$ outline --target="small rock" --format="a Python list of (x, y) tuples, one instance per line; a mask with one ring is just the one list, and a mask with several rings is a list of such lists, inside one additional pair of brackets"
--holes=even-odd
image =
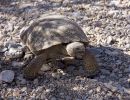
[(100, 92), (101, 91), (101, 87), (98, 86), (96, 89), (97, 92)]
[(47, 64), (43, 64), (41, 70), (42, 71), (46, 72), (44, 71), (48, 71), (52, 68)]
[(18, 58), (22, 56), (23, 55), (23, 51), (19, 49), (19, 50), (14, 48), (10, 48), (9, 50), (5, 52), (5, 57), (12, 58)]
[(11, 31), (12, 32), (14, 28), (14, 26), (10, 23), (8, 23), (8, 31)]
[(11, 70), (5, 70), (1, 72), (0, 75), (0, 81), (2, 81), (10, 83), (13, 81), (15, 73), (14, 75), (14, 72)]
[(107, 39), (107, 44), (111, 44), (112, 39), (113, 40), (112, 36), (109, 36)]
[(91, 94), (93, 93), (93, 90), (89, 90), (88, 93)]
[(45, 92), (48, 93), (52, 91), (50, 89), (46, 89)]
[(21, 89), (22, 92), (27, 91), (27, 87), (24, 87), (22, 88)]
[(23, 48), (21, 44), (17, 43), (16, 43), (13, 41), (9, 39), (5, 44), (5, 47), (9, 48), (7, 49), (9, 50), (5, 52), (5, 56), (9, 58), (18, 58), (22, 56), (23, 54), (23, 49), (22, 51)]
[(126, 44), (125, 46), (127, 50), (128, 49), (129, 51), (130, 47), (130, 44)]
[(120, 5), (120, 1), (119, 3), (120, 0), (111, 0), (110, 5), (114, 5), (119, 6)]
[(14, 97), (18, 97), (20, 94), (20, 92), (18, 88), (15, 88), (13, 91), (13, 95)]
[(76, 86), (72, 88), (74, 89), (73, 90), (77, 91), (79, 89), (80, 88)]
[(130, 85), (130, 77), (128, 80), (127, 78), (127, 80)]
[(61, 75), (66, 75), (66, 73), (61, 69), (57, 69), (58, 73)]
[(52, 77), (57, 78), (57, 79), (61, 77), (61, 73), (60, 73), (54, 72), (56, 73), (52, 73)]
[(83, 27), (84, 32), (87, 33), (89, 31), (90, 31), (91, 28), (89, 27)]
[(7, 48), (3, 46), (0, 46), (0, 52), (2, 53), (8, 50), (7, 49)]

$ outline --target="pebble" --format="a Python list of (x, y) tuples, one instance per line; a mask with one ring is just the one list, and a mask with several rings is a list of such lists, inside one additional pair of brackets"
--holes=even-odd
[(48, 71), (52, 68), (47, 64), (43, 64), (41, 70), (43, 72)]
[(93, 90), (89, 90), (88, 93), (91, 94), (93, 93)]
[(6, 49), (4, 46), (0, 46), (0, 53), (5, 53), (3, 52), (7, 51), (7, 47)]
[(7, 82), (7, 83), (11, 83), (14, 79), (14, 75), (15, 75), (13, 71), (11, 70), (5, 70), (1, 72), (0, 75), (0, 81)]
[(15, 26), (10, 23), (8, 23), (8, 30), (12, 32), (14, 28), (14, 27)]
[(22, 87), (21, 90), (22, 92), (27, 91), (27, 87)]
[(18, 58), (22, 57), (23, 53), (22, 47), (20, 45), (14, 44), (9, 44), (8, 49), (9, 50), (5, 52), (5, 57), (10, 58)]
[(14, 88), (16, 89), (13, 89), (13, 97), (19, 97), (20, 93), (19, 89), (18, 88)]
[(22, 55), (23, 53), (24, 52), (20, 51), (14, 49), (10, 49), (10, 50), (5, 52), (5, 57), (8, 58), (20, 58)]
[(48, 93), (52, 91), (50, 89), (46, 89), (47, 94)]
[(127, 78), (127, 80), (130, 85), (130, 77), (128, 80)]
[(112, 36), (109, 36), (107, 39), (107, 44), (111, 44), (112, 40), (113, 40)]
[(96, 90), (98, 92), (102, 91), (101, 90), (101, 87), (97, 87)]
[(61, 77), (61, 73), (53, 72), (52, 74), (52, 78), (53, 76), (54, 78), (59, 79)]

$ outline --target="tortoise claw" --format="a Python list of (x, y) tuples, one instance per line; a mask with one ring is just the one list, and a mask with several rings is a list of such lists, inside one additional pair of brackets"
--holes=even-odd
[(35, 56), (31, 53), (27, 53), (29, 54), (25, 54), (24, 59), (24, 61), (28, 62), (32, 60), (34, 57)]

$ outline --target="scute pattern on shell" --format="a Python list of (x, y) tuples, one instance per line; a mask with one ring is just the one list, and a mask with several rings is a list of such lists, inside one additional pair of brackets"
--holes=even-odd
[(37, 51), (49, 48), (49, 47), (63, 43), (69, 43), (75, 41), (80, 41), (86, 43), (88, 43), (87, 37), (86, 36), (82, 29), (74, 22), (71, 21), (65, 18), (61, 17), (56, 17), (58, 18), (51, 16), (53, 17), (48, 17), (48, 18), (46, 17), (35, 22), (26, 30), (21, 34), (21, 38), (23, 42), (24, 43), (28, 46), (30, 50), (35, 51)]

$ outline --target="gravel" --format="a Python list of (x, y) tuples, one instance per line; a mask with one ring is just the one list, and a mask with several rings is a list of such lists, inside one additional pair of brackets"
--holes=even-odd
[[(129, 11), (130, 4), (130, 0), (125, 0), (120, 4), (118, 0), (110, 0), (106, 2), (106, 6), (101, 0), (32, 0), (5, 0), (1, 0), (0, 3), (0, 50), (0, 75), (6, 71), (5, 78), (6, 79), (0, 78), (1, 83), (0, 84), (0, 99), (23, 100), (34, 100), (38, 99), (47, 100), (130, 100), (130, 24), (130, 9)], [(100, 73), (94, 77), (88, 78), (82, 75), (82, 69), (78, 68), (74, 66), (69, 66), (67, 71), (61, 70), (61, 69), (56, 72), (48, 71), (44, 72), (34, 80), (28, 80), (24, 79), (23, 74), (23, 68), (25, 64), (23, 57), (24, 51), (23, 52), (24, 46), (19, 37), (22, 29), (27, 27), (37, 18), (43, 14), (47, 14), (49, 13), (60, 14), (66, 16), (72, 20), (76, 21), (79, 25), (84, 31), (88, 37), (91, 46), (88, 47), (95, 55), (99, 64), (101, 68)], [(7, 72), (8, 69), (12, 72)], [(79, 74), (73, 74), (79, 72)], [(45, 70), (50, 70), (49, 68)]]

